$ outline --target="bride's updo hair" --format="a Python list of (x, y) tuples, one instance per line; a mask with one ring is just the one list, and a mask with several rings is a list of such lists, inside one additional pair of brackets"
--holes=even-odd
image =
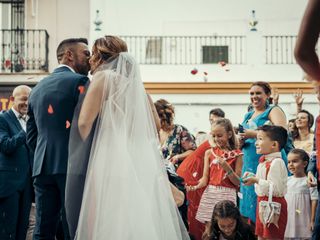
[(92, 56), (90, 60), (91, 68), (93, 70), (97, 68), (101, 63), (105, 62), (109, 62), (116, 58), (121, 52), (127, 52), (128, 50), (127, 45), (123, 40), (118, 37), (114, 36), (106, 35), (106, 36), (96, 39), (94, 43), (92, 50)]
[(174, 125), (173, 121), (174, 119), (174, 109), (173, 105), (166, 100), (164, 99), (159, 99), (159, 100), (155, 102), (155, 106), (160, 119), (161, 124), (161, 128), (165, 131), (170, 131), (173, 129)]

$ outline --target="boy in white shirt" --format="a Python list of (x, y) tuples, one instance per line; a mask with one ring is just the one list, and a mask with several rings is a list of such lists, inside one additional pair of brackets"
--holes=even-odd
[[(256, 152), (263, 155), (260, 157), (256, 175), (248, 172), (244, 173), (243, 180), (244, 184), (248, 186), (255, 184), (255, 191), (258, 197), (257, 210), (258, 208), (259, 213), (256, 218), (256, 228), (255, 232), (259, 240), (270, 239), (283, 239), (287, 221), (287, 204), (284, 196), (287, 190), (287, 169), (283, 159), (282, 160), (280, 151), (285, 145), (288, 137), (287, 130), (279, 126), (264, 125), (258, 129), (256, 145)], [(281, 206), (280, 214), (272, 215), (272, 212), (269, 212), (262, 209), (260, 202), (269, 200), (269, 192), (272, 196), (272, 202), (278, 202)], [(264, 211), (264, 216), (269, 215), (268, 219), (263, 225), (262, 217)]]

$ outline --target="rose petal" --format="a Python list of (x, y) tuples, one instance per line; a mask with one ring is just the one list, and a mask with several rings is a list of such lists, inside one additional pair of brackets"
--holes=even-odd
[(49, 114), (53, 114), (54, 112), (53, 108), (51, 104), (49, 104), (48, 108), (48, 112)]
[(219, 63), (223, 68), (226, 64), (226, 62), (222, 61), (220, 61)]
[(191, 74), (195, 75), (196, 73), (197, 75), (198, 71), (195, 67), (191, 72)]
[(85, 88), (84, 86), (79, 86), (78, 89), (81, 95), (82, 93), (83, 95)]

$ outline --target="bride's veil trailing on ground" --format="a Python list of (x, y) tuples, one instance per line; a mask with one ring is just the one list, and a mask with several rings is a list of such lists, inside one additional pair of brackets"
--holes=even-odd
[(166, 240), (189, 239), (187, 232), (183, 224), (173, 199), (163, 161), (159, 153), (156, 129), (151, 110), (136, 62), (128, 53), (122, 53), (110, 63), (101, 66), (99, 70), (95, 75), (93, 81), (104, 81), (104, 88), (103, 101), (93, 140), (89, 161), (76, 239), (85, 240), (89, 239), (100, 240), (111, 239), (118, 240)]

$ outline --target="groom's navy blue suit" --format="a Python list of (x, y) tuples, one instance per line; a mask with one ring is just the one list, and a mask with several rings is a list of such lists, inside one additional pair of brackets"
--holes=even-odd
[(69, 126), (72, 120), (74, 109), (77, 103), (79, 94), (79, 86), (83, 86), (89, 79), (85, 76), (74, 72), (66, 66), (62, 66), (58, 68), (49, 76), (40, 81), (32, 91), (29, 98), (29, 108), (28, 112), (29, 118), (27, 125), (27, 138), (28, 144), (34, 152), (34, 162), (33, 173), (36, 198), (36, 225), (34, 235), (34, 239), (54, 239), (56, 228), (58, 222), (61, 216), (66, 237), (68, 233), (67, 225), (65, 221), (64, 200), (65, 196), (65, 182), (67, 169), (68, 153), (68, 146), (70, 130)]
[(0, 215), (0, 239), (8, 239), (25, 240), (29, 221), (29, 216), (32, 198), (31, 171), (32, 162), (26, 142), (26, 134), (13, 111), (9, 110), (0, 114)]

